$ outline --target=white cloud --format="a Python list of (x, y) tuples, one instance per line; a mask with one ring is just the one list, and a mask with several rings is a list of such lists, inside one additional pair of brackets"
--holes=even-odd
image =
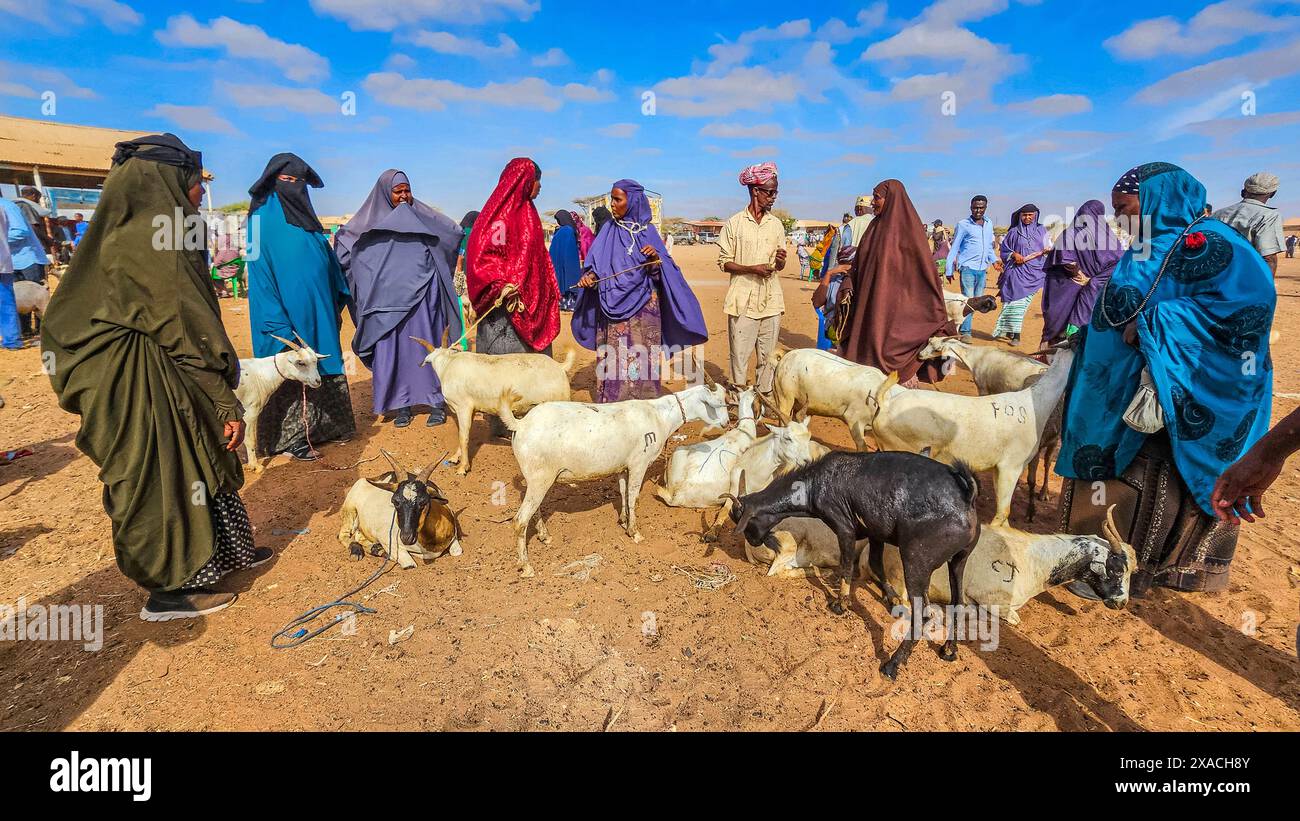
[(875, 164), (876, 160), (874, 156), (861, 153), (856, 153), (850, 152), (842, 155), (833, 160), (831, 164), (849, 164), (869, 166)]
[(281, 86), (272, 84), (242, 84), (216, 80), (215, 89), (242, 108), (272, 108), (307, 114), (331, 115), (340, 113), (341, 101), (316, 89)]
[(552, 67), (568, 65), (571, 61), (567, 54), (560, 48), (553, 47), (543, 54), (536, 56), (532, 59), (532, 65), (536, 67)]
[(604, 136), (614, 138), (630, 138), (634, 137), (639, 129), (639, 125), (632, 123), (618, 123), (598, 129), (598, 133)]
[(394, 53), (387, 58), (382, 66), (387, 70), (400, 72), (410, 70), (416, 67), (417, 61), (408, 55), (400, 53)]
[(532, 77), (510, 82), (492, 82), (480, 87), (469, 86), (447, 80), (422, 78), (408, 78), (396, 72), (377, 72), (367, 76), (362, 85), (370, 95), (388, 105), (421, 110), (445, 110), (450, 103), (468, 103), (556, 112), (568, 100), (578, 102), (598, 102), (611, 99), (613, 95), (608, 92), (574, 83), (558, 87), (540, 78)]
[(0, 61), (0, 95), (35, 98), (45, 91), (52, 91), (59, 95), (76, 99), (93, 99), (98, 96), (93, 90), (79, 85), (63, 71)]
[(289, 43), (269, 36), (258, 26), (241, 23), (227, 17), (216, 18), (206, 26), (197, 22), (194, 17), (185, 14), (169, 18), (165, 29), (155, 32), (156, 39), (164, 45), (197, 48), (222, 48), (228, 56), (268, 62), (276, 66), (291, 80), (304, 82), (322, 79), (329, 75), (329, 64), (326, 58), (303, 46)]
[(209, 106), (188, 106), (168, 104), (158, 104), (145, 112), (146, 116), (160, 117), (171, 122), (182, 130), (234, 135), (240, 133), (233, 125)]
[(462, 24), (509, 18), (527, 20), (541, 8), (541, 0), (422, 0), (311, 0), (311, 7), (317, 11), (345, 21), (355, 30), (392, 31), (403, 25), (419, 24), (427, 20)]
[(1118, 58), (1130, 60), (1152, 59), (1166, 55), (1193, 56), (1207, 53), (1217, 48), (1237, 42), (1246, 37), (1259, 34), (1275, 34), (1294, 25), (1297, 18), (1273, 16), (1260, 13), (1254, 8), (1255, 0), (1226, 0), (1207, 6), (1187, 20), (1169, 16), (1138, 21), (1122, 32), (1104, 41), (1103, 46)]
[(1186, 130), (1214, 139), (1217, 144), (1233, 141), (1247, 132), (1269, 129), (1300, 124), (1300, 111), (1289, 111), (1253, 116), (1237, 116), (1208, 120), (1189, 124)]
[(1139, 103), (1162, 104), (1188, 97), (1201, 97), (1237, 84), (1256, 88), (1270, 81), (1300, 73), (1300, 38), (1277, 47), (1262, 49), (1236, 56), (1219, 59), (1175, 73), (1142, 89), (1134, 97)]
[(129, 6), (116, 0), (66, 0), (54, 5), (48, 0), (0, 0), (0, 12), (51, 27), (63, 28), (70, 25), (79, 26), (87, 21), (82, 11), (88, 12), (111, 30), (118, 32), (126, 31), (139, 25), (143, 20), (142, 16)]
[(798, 76), (787, 73), (775, 73), (764, 67), (736, 68), (722, 75), (688, 76), (664, 80), (652, 87), (658, 98), (658, 109), (661, 113), (687, 117), (724, 116), (740, 111), (767, 111), (775, 104), (792, 102), (798, 98), (801, 86)]
[(1084, 95), (1066, 94), (1053, 94), (1007, 105), (1006, 110), (1011, 111), (1020, 111), (1047, 117), (1062, 116), (1083, 113), (1091, 111), (1093, 106), (1091, 100)]
[(765, 140), (778, 139), (782, 137), (784, 132), (782, 127), (777, 124), (767, 124), (748, 126), (736, 124), (715, 122), (704, 126), (700, 131), (700, 135), (726, 139), (746, 139)]
[(816, 35), (817, 39), (831, 43), (840, 44), (863, 38), (879, 28), (885, 21), (887, 13), (887, 3), (877, 2), (857, 12), (856, 18), (857, 26), (852, 26), (837, 18), (832, 18), (818, 29)]
[(707, 68), (710, 73), (720, 73), (747, 60), (752, 54), (754, 44), (804, 38), (811, 34), (811, 21), (806, 19), (785, 22), (775, 27), (762, 27), (744, 32), (734, 41), (728, 41), (710, 46), (708, 50), (711, 60)]
[(732, 157), (741, 158), (752, 158), (756, 157), (769, 158), (779, 155), (779, 148), (772, 145), (763, 145), (743, 150), (734, 150), (730, 152)]
[(519, 47), (513, 39), (504, 34), (498, 34), (498, 44), (494, 46), (486, 42), (468, 37), (462, 37), (446, 32), (418, 31), (409, 38), (409, 42), (432, 50), (438, 53), (484, 59), (512, 57), (519, 53)]

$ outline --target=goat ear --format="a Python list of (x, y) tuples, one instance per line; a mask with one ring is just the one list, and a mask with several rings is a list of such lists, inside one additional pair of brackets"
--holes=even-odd
[(747, 493), (746, 488), (746, 476), (744, 471), (742, 471), (739, 477), (738, 488), (739, 495), (743, 497)]
[(742, 514), (733, 531), (734, 534), (743, 534), (751, 518), (752, 514), (748, 507), (742, 505)]

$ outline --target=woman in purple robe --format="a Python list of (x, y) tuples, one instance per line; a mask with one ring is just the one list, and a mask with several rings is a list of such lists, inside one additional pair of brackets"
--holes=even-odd
[(1081, 205), (1074, 220), (1047, 256), (1043, 304), (1044, 322), (1042, 341), (1043, 346), (1065, 339), (1090, 323), (1096, 298), (1101, 293), (1125, 250), (1121, 241), (1106, 221), (1104, 204), (1094, 198)]
[(613, 219), (597, 235), (584, 262), (584, 275), (579, 281), (582, 291), (571, 322), (574, 339), (586, 349), (598, 351), (596, 401), (604, 403), (633, 399), (653, 399), (661, 394), (659, 369), (662, 355), (672, 356), (690, 346), (704, 343), (709, 337), (699, 303), (652, 222), (652, 209), (641, 184), (627, 178), (614, 183), (610, 194)]
[(373, 410), (378, 416), (393, 411), (395, 427), (410, 425), (413, 406), (422, 405), (432, 409), (427, 424), (433, 426), (445, 422), (444, 397), (432, 368), (421, 367), (427, 352), (412, 336), (440, 345), (446, 330), (454, 341), (462, 332), (452, 277), (462, 233), (457, 224), (414, 197), (406, 174), (391, 168), (383, 173), (356, 215), (336, 234), (336, 252), (355, 301), (353, 351), (373, 373)]
[(1034, 295), (1043, 287), (1045, 255), (1049, 249), (1047, 231), (1039, 222), (1039, 211), (1035, 205), (1027, 204), (1013, 214), (1010, 228), (1003, 241), (1001, 255), (1004, 269), (999, 281), (999, 293), (1003, 308), (993, 332), (993, 339), (1005, 338), (1011, 345), (1018, 347), (1025, 313)]

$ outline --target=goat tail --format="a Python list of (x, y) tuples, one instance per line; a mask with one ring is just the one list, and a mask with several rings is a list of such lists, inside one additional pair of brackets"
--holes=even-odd
[(521, 398), (516, 392), (511, 389), (506, 389), (501, 395), (499, 404), (498, 413), (499, 417), (503, 423), (509, 430), (514, 431), (518, 429), (519, 421), (515, 416), (512, 409), (512, 405)]
[(774, 371), (789, 351), (787, 350), (778, 349), (771, 354), (769, 358), (771, 366)]
[(567, 376), (571, 376), (573, 366), (576, 360), (576, 351), (571, 347), (566, 353), (564, 359), (560, 363)]
[(875, 407), (875, 412), (872, 417), (877, 416), (882, 412), (889, 393), (899, 383), (899, 375), (897, 371), (893, 371), (888, 376), (875, 391), (873, 395)]
[(978, 496), (979, 486), (975, 476), (968, 464), (960, 460), (955, 460), (949, 468), (962, 493), (967, 505), (973, 508)]

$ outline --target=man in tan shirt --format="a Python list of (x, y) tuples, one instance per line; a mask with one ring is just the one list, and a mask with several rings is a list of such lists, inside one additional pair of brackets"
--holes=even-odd
[(722, 227), (718, 241), (720, 269), (731, 277), (723, 311), (728, 315), (731, 380), (737, 386), (747, 385), (749, 359), (756, 347), (758, 352), (756, 379), (760, 393), (771, 394), (774, 371), (771, 359), (777, 341), (784, 304), (782, 289), (776, 272), (784, 269), (786, 260), (785, 233), (782, 222), (771, 213), (778, 193), (777, 166), (769, 162), (747, 168), (740, 176), (740, 183), (748, 187), (750, 198), (748, 207), (729, 218)]

